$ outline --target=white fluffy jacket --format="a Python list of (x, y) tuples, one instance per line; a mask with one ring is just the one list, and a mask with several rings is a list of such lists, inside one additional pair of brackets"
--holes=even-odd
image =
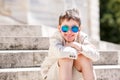
[[(62, 37), (59, 31), (58, 31), (51, 37), (50, 38), (50, 45), (48, 55), (43, 62), (41, 66), (41, 74), (44, 79), (45, 79), (46, 76), (47, 78), (47, 74), (51, 66), (60, 58), (66, 58), (77, 59), (77, 54), (78, 54), (77, 50), (71, 47), (67, 46), (68, 47), (64, 46), (65, 42), (65, 41)], [(82, 45), (82, 49), (81, 53), (85, 56), (92, 60), (93, 61), (95, 61), (99, 59), (99, 54), (97, 50), (96, 51), (96, 47), (95, 49), (91, 43), (90, 43), (86, 34), (82, 32), (80, 32), (80, 33), (76, 39), (75, 38), (74, 44), (75, 44), (79, 45), (77, 46)]]

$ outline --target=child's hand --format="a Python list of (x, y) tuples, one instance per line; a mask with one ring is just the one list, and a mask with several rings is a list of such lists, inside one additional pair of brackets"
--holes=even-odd
[(78, 52), (82, 51), (81, 46), (82, 45), (76, 42), (66, 42), (65, 46), (69, 46), (74, 48), (78, 51), (80, 51)]

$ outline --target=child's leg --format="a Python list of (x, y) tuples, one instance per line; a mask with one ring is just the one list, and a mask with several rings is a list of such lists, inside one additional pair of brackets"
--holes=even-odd
[(82, 72), (84, 80), (95, 80), (95, 76), (93, 70), (92, 61), (86, 57), (81, 54), (79, 56), (78, 54), (78, 59), (74, 61), (74, 65), (75, 67), (78, 71)]
[(73, 60), (72, 59), (64, 58), (60, 59), (59, 59), (58, 63), (59, 67), (59, 76), (60, 80), (72, 80), (72, 74)]

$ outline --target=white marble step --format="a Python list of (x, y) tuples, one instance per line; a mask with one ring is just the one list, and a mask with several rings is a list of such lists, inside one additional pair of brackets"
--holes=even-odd
[(100, 55), (100, 59), (96, 62), (93, 64), (100, 65), (111, 65), (120, 64), (120, 51), (118, 50), (111, 51), (113, 50), (109, 51), (111, 50), (107, 51), (107, 50), (102, 51), (104, 50), (100, 51), (99, 50)]
[(39, 50), (37, 49), (43, 50), (47, 50), (49, 47), (49, 38), (47, 37), (41, 37), (37, 36), (39, 37), (0, 37), (0, 50)]
[[(41, 78), (40, 69), (41, 71), (40, 67), (34, 67), (30, 68), (12, 68), (4, 69), (0, 69), (0, 80), (44, 80)], [(120, 70), (120, 66), (116, 65), (108, 65), (106, 66), (94, 66), (95, 72), (96, 72), (97, 80), (120, 80), (120, 75), (119, 77)]]
[(100, 66), (94, 66), (95, 71), (97, 76), (97, 80), (120, 80), (120, 75), (119, 77), (120, 69), (120, 65), (104, 65)]
[(35, 68), (16, 68), (4, 69), (0, 69), (0, 80), (43, 80), (40, 73), (40, 68), (41, 67), (37, 68), (33, 67)]
[(54, 31), (55, 33), (55, 31), (57, 28), (57, 26), (52, 26), (54, 27), (43, 25), (42, 23), (38, 25), (24, 25), (26, 24), (21, 25), (17, 24), (19, 25), (10, 25), (4, 24), (6, 25), (0, 25), (0, 37), (41, 37), (39, 36), (46, 37), (44, 36), (48, 37), (51, 36)]
[[(11, 34), (10, 35), (8, 31), (8, 34), (3, 33), (3, 36), (1, 33), (0, 36), (1, 34), (0, 39), (0, 50), (37, 50), (42, 49), (40, 50), (44, 49), (42, 50), (46, 49), (47, 51), (49, 47), (49, 37), (54, 33), (49, 33), (49, 32), (48, 30), (48, 35), (45, 31), (46, 28), (44, 28), (42, 33), (43, 33), (41, 38), (41, 36), (36, 34), (34, 37), (34, 34), (30, 33), (32, 34), (31, 36), (29, 33), (26, 32), (25, 35), (24, 33), (20, 32), (20, 34), (18, 31), (18, 35), (16, 31), (16, 35), (14, 35), (15, 33)], [(92, 43), (97, 47), (95, 48), (99, 49), (99, 42), (95, 41), (92, 41), (91, 39), (91, 43)], [(53, 32), (56, 30), (51, 29), (49, 30), (53, 30)], [(23, 34), (24, 35), (23, 37), (22, 34)], [(29, 34), (30, 35), (26, 35), (28, 34)]]
[(41, 36), (42, 32), (41, 34), (41, 25), (23, 25), (25, 24), (21, 25), (17, 24), (19, 25), (11, 25), (3, 24), (5, 25), (0, 25), (0, 37), (33, 37), (38, 36), (36, 37)]
[[(7, 12), (3, 13), (3, 14), (2, 16), (0, 12), (0, 25), (6, 25), (4, 24), (14, 25), (23, 24), (16, 21), (10, 17), (10, 13), (5, 13)], [(4, 15), (4, 16), (3, 17), (3, 15)], [(9, 17), (8, 18), (8, 16), (9, 16)]]
[[(3, 68), (12, 68), (16, 67), (14, 68), (21, 67), (27, 67), (40, 66), (44, 59), (47, 55), (48, 54), (48, 50), (2, 50), (4, 51), (0, 51), (0, 62), (1, 60), (0, 65), (0, 67)], [(120, 55), (118, 51), (100, 51), (100, 60), (99, 60), (96, 62), (94, 62), (94, 65), (118, 65), (120, 62), (119, 57), (120, 59)]]
[(46, 55), (47, 57), (47, 52), (49, 51), (43, 50), (6, 50), (4, 51), (0, 51), (0, 67), (2, 68), (6, 68), (13, 67), (11, 68), (16, 67), (27, 67), (40, 66), (40, 65), (45, 57)]
[[(38, 44), (42, 41), (42, 43), (44, 42), (47, 46), (46, 45), (46, 49), (48, 49), (49, 43), (49, 36), (50, 38), (57, 29), (57, 26), (47, 26), (40, 24), (42, 25), (0, 25), (0, 49), (41, 49), (38, 47), (42, 46), (41, 47), (45, 45), (40, 46), (42, 45), (37, 46), (39, 45)], [(96, 47), (97, 49), (104, 50), (120, 50), (120, 45), (106, 42), (102, 41), (98, 41), (94, 40), (91, 39), (91, 43), (93, 43)], [(46, 39), (44, 38), (45, 36), (46, 38)], [(42, 38), (43, 36), (43, 40)], [(38, 42), (37, 40), (38, 38)], [(37, 45), (34, 45), (35, 44)], [(29, 46), (31, 47), (28, 47)]]

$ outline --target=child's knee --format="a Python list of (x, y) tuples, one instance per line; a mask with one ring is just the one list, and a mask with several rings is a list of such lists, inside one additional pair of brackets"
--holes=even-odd
[(58, 61), (58, 66), (73, 66), (73, 59), (65, 58), (60, 58)]
[(83, 68), (90, 67), (92, 68), (92, 60), (91, 60), (83, 55), (81, 53), (78, 57), (78, 59), (74, 61), (74, 66), (80, 71), (82, 71)]
[(78, 54), (78, 59), (80, 59), (80, 61), (86, 62), (90, 62), (91, 64), (92, 60), (81, 54), (79, 56)]

